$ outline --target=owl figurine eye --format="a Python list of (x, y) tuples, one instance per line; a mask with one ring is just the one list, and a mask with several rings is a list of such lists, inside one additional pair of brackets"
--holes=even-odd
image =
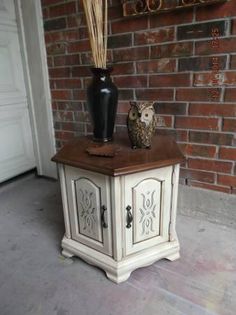
[(154, 112), (152, 108), (146, 108), (148, 109), (144, 109), (142, 112), (140, 120), (146, 124), (147, 126), (151, 121), (152, 123)]
[(138, 112), (136, 108), (137, 107), (132, 107), (129, 112), (129, 119), (132, 120), (136, 120), (138, 117)]

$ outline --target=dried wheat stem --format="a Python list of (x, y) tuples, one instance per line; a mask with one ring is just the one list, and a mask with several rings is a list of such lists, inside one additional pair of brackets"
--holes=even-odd
[(107, 0), (83, 0), (83, 4), (87, 23), (88, 27), (89, 37), (92, 53), (94, 63), (95, 67), (102, 68), (106, 68), (107, 52), (108, 22), (108, 5)]

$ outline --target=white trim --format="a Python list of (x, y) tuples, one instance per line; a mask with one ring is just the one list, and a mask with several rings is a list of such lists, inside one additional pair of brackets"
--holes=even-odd
[(160, 244), (126, 257), (122, 260), (118, 262), (108, 256), (78, 242), (71, 239), (69, 239), (64, 236), (62, 242), (62, 247), (63, 249), (62, 254), (67, 257), (71, 257), (75, 255), (81, 258), (87, 262), (93, 265), (97, 266), (105, 271), (108, 278), (116, 283), (120, 283), (125, 281), (130, 277), (131, 272), (139, 268), (148, 266), (161, 259), (165, 258), (169, 260), (173, 261), (179, 258), (180, 256), (179, 252), (180, 248), (179, 244), (177, 240), (172, 242), (167, 242)]
[(64, 165), (60, 164), (58, 164), (58, 168), (60, 181), (61, 191), (63, 207), (64, 220), (65, 226), (65, 237), (68, 239), (72, 238), (71, 237), (71, 230), (69, 213), (68, 200), (66, 184), (66, 179)]
[(19, 27), (19, 34), (21, 41), (22, 54), (26, 81), (27, 95), (32, 129), (34, 144), (34, 149), (36, 158), (37, 174), (55, 178), (57, 177), (56, 167), (52, 161), (51, 163), (51, 157), (56, 153), (51, 103), (51, 96), (49, 82), (46, 51), (44, 37), (42, 10), (40, 0), (15, 0), (16, 14)]

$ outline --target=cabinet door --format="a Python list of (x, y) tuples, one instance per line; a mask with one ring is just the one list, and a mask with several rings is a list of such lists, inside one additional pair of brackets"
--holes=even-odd
[(66, 166), (65, 171), (69, 210), (72, 239), (84, 244), (99, 251), (112, 256), (111, 228), (110, 185), (108, 176), (91, 172), (84, 170)]
[(165, 167), (165, 168), (142, 172), (130, 175), (124, 176), (124, 211), (125, 231), (126, 255), (148, 248), (169, 240), (169, 226), (170, 218), (171, 196), (171, 189), (172, 167)]

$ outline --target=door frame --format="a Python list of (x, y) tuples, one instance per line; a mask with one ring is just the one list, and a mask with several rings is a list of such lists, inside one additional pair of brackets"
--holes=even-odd
[(54, 132), (52, 111), (51, 102), (51, 95), (48, 72), (46, 48), (44, 36), (42, 9), (40, 0), (14, 0), (15, 3), (17, 23), (19, 31), (19, 36), (22, 56), (24, 73), (31, 126), (33, 139), (37, 171), (39, 175), (55, 178), (57, 178), (56, 164), (50, 160), (56, 151)]

